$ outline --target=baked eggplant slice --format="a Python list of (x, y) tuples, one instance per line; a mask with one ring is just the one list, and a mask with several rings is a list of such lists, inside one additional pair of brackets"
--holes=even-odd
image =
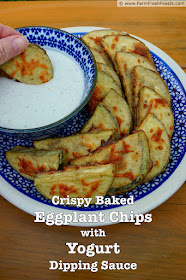
[(103, 36), (107, 35), (111, 35), (126, 34), (126, 32), (116, 30), (108, 29), (104, 29), (100, 30), (96, 30), (88, 33), (81, 37), (81, 40), (90, 48), (92, 48), (98, 51), (99, 52), (103, 52), (103, 49), (101, 44), (101, 40)]
[(113, 67), (111, 62), (106, 53), (102, 52), (98, 52), (97, 50), (90, 48), (91, 52), (92, 52), (97, 63), (102, 63), (106, 65), (109, 65), (113, 70)]
[(113, 137), (114, 139), (118, 139), (120, 135), (119, 126), (117, 121), (115, 117), (108, 109), (104, 104), (100, 103), (99, 104), (94, 112), (92, 116), (88, 121), (83, 127), (81, 131), (81, 133), (86, 133), (90, 131), (103, 131), (112, 130), (113, 132)]
[(62, 198), (69, 196), (69, 198), (92, 198), (91, 204), (95, 204), (96, 200), (95, 196), (104, 196), (112, 184), (114, 177), (114, 164), (107, 164), (105, 165), (86, 166), (78, 167), (71, 167), (67, 168), (63, 171), (58, 171), (39, 174), (35, 177), (34, 181), (34, 185), (39, 192), (48, 199), (52, 199), (54, 195), (58, 196)]
[(159, 74), (153, 71), (142, 66), (138, 66), (134, 67), (133, 75), (134, 95), (134, 104), (136, 109), (138, 104), (140, 91), (143, 87), (148, 87), (157, 92), (168, 104), (170, 107), (171, 101), (171, 99), (169, 91), (167, 86), (163, 79), (161, 78)]
[(119, 77), (112, 67), (111, 67), (108, 65), (100, 63), (97, 63), (98, 70), (99, 69), (101, 70), (110, 76), (111, 77), (112, 77), (115, 82), (119, 87), (121, 90), (121, 83)]
[(111, 188), (109, 189), (107, 194), (111, 195), (118, 194), (122, 194), (134, 188), (141, 183), (149, 170), (150, 166), (150, 157), (148, 141), (146, 134), (142, 131), (138, 131), (138, 132), (128, 136), (114, 143), (107, 146), (101, 148), (97, 151), (90, 155), (77, 159), (71, 161), (72, 165), (80, 166), (82, 165), (99, 163), (102, 164), (106, 164), (111, 163), (115, 165), (115, 169), (114, 180)]
[(155, 177), (164, 171), (169, 161), (170, 155), (170, 143), (168, 135), (165, 128), (159, 119), (153, 114), (149, 113), (142, 123), (141, 124), (139, 128), (139, 130), (143, 130), (146, 134), (149, 140), (149, 146), (151, 159), (153, 163), (153, 167), (152, 168), (147, 175), (144, 181), (145, 182), (152, 180)]
[(132, 125), (132, 120), (130, 110), (128, 105), (124, 98), (117, 93), (117, 92), (112, 89), (111, 89), (108, 94), (103, 100), (102, 102), (116, 118), (118, 123), (121, 135), (128, 135), (131, 129)]
[(118, 94), (122, 96), (123, 94), (121, 90), (118, 85), (117, 85), (113, 79), (113, 78), (103, 71), (98, 69), (97, 83), (94, 91), (90, 99), (89, 104), (89, 109), (91, 116), (94, 111), (99, 103), (105, 98), (111, 88), (115, 90)]
[(14, 170), (15, 170), (21, 175), (26, 178), (30, 180), (33, 180), (36, 175), (40, 172), (45, 172), (49, 171), (58, 170), (60, 166), (63, 162), (64, 155), (64, 151), (62, 150), (48, 150), (50, 151), (38, 150), (34, 148), (17, 146), (12, 149), (6, 152), (6, 158), (9, 163)]
[(52, 64), (45, 50), (40, 47), (37, 45), (33, 44), (29, 44), (25, 51), (10, 60), (2, 65), (0, 65), (0, 69), (1, 69), (11, 78), (13, 78), (23, 83), (28, 84), (34, 84), (32, 85), (41, 84), (47, 82), (53, 78), (53, 71)]
[(151, 55), (149, 50), (146, 45), (137, 39), (127, 34), (127, 35), (108, 35), (103, 37), (101, 41), (103, 48), (106, 52), (110, 58), (112, 62), (117, 73), (118, 73), (118, 67), (115, 58), (116, 53), (124, 51), (125, 52), (129, 52), (139, 54), (139, 55), (144, 57), (148, 60), (153, 64), (154, 63)]
[(87, 155), (95, 150), (104, 143), (108, 141), (111, 137), (113, 133), (112, 129), (107, 131), (94, 132), (90, 132), (85, 134), (78, 134), (62, 138), (50, 138), (42, 140), (36, 141), (34, 141), (34, 147), (38, 149), (44, 150), (57, 149), (62, 149), (65, 151), (64, 164), (66, 166), (69, 161), (70, 160), (78, 157)]
[(161, 96), (153, 90), (147, 87), (143, 87), (140, 92), (139, 101), (137, 111), (137, 126), (141, 125), (140, 124), (145, 118), (148, 114), (149, 113), (153, 113), (162, 123), (164, 125), (170, 140), (174, 129), (174, 118), (173, 113), (171, 108)]
[(151, 70), (156, 71), (157, 71), (155, 67), (149, 60), (144, 57), (140, 56), (139, 54), (124, 52), (117, 52), (115, 58), (119, 71), (120, 76), (122, 81), (123, 87), (125, 89), (125, 93), (128, 104), (131, 111), (132, 116), (134, 116), (134, 102), (133, 83), (133, 68), (138, 65), (141, 65)]

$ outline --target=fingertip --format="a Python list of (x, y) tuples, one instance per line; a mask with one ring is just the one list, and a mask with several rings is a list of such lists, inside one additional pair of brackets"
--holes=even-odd
[(16, 37), (13, 41), (13, 47), (15, 51), (16, 54), (18, 54), (24, 51), (28, 45), (29, 42), (28, 41), (24, 36), (20, 36)]

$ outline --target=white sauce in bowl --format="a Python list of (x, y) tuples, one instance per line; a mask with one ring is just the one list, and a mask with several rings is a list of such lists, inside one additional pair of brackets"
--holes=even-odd
[(84, 81), (83, 72), (79, 65), (72, 57), (65, 53), (51, 48), (45, 48), (51, 60), (53, 67), (54, 75), (53, 79), (46, 83), (39, 85), (27, 85), (4, 77), (0, 77), (0, 126), (5, 128), (20, 129), (27, 129), (41, 127), (58, 121), (71, 113), (81, 104), (84, 90)]

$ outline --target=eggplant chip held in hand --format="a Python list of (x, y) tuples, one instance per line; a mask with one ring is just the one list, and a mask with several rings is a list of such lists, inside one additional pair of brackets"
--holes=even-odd
[(25, 51), (8, 61), (2, 65), (0, 65), (0, 69), (4, 71), (9, 77), (26, 84), (31, 84), (36, 85), (48, 82), (49, 81), (53, 78), (53, 71), (52, 64), (45, 50), (35, 44), (29, 44)]

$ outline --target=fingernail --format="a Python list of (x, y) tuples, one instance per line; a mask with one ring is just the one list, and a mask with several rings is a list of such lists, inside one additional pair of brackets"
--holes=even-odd
[(16, 53), (19, 53), (25, 50), (28, 44), (28, 40), (24, 37), (22, 36), (18, 36), (20, 37), (15, 38), (13, 42), (13, 47)]

